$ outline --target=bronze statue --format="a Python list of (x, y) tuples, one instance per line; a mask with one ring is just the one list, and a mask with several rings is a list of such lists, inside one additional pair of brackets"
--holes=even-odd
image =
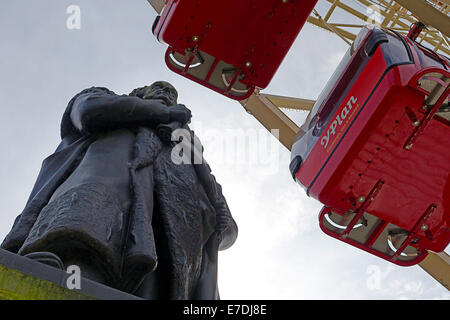
[(84, 277), (148, 299), (218, 299), (217, 280), (217, 251), (230, 247), (236, 240), (237, 228), (221, 190), (205, 161), (181, 164), (175, 164), (171, 158), (172, 149), (179, 141), (173, 142), (167, 138), (173, 128), (181, 128), (197, 139), (187, 125), (191, 117), (190, 109), (177, 103), (177, 90), (168, 83), (160, 81), (146, 87), (136, 89), (129, 95), (117, 95), (106, 88), (94, 87), (82, 91), (69, 102), (61, 123), (61, 143), (53, 154), (44, 160), (40, 173), (24, 210), (16, 219), (12, 229), (2, 244), (2, 248), (60, 268), (75, 265), (79, 266)]

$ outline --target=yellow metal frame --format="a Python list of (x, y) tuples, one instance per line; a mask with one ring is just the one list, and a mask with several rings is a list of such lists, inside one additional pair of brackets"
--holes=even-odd
[(166, 1), (164, 0), (148, 0), (148, 1), (155, 11), (159, 14), (161, 13), (163, 8), (164, 8)]
[(280, 106), (286, 106), (292, 109), (303, 110), (309, 110), (314, 101), (261, 94), (258, 92), (254, 92), (247, 100), (241, 101), (241, 103), (248, 113), (252, 114), (268, 131), (275, 132), (272, 130), (276, 130), (278, 139), (289, 151), (291, 148), (299, 128), (280, 108)]
[[(357, 32), (366, 24), (375, 21), (368, 14), (371, 7), (382, 19), (380, 26), (392, 29), (402, 34), (407, 34), (412, 23), (420, 21), (427, 25), (427, 30), (421, 34), (417, 41), (430, 47), (437, 52), (441, 52), (448, 56), (450, 55), (449, 43), (450, 29), (450, 0), (352, 0), (366, 11), (358, 10), (356, 5), (352, 7), (339, 0), (320, 0), (330, 3), (330, 7), (323, 18), (316, 9), (308, 19), (309, 23), (334, 33), (350, 45), (355, 40)], [(290, 151), (296, 135), (301, 128), (287, 116), (281, 109), (288, 109), (310, 111), (315, 101), (303, 99), (264, 94), (257, 91), (246, 100), (241, 102), (246, 111), (250, 113), (269, 131), (278, 130), (277, 139)], [(429, 252), (427, 258), (419, 265), (429, 274), (449, 290), (450, 286), (450, 256), (444, 252), (440, 253)], [(358, 19), (362, 23), (345, 23), (333, 22), (332, 16), (338, 9)], [(165, 4), (165, 0), (148, 0), (157, 13), (161, 12)]]
[[(335, 0), (321, 0), (327, 2), (331, 5), (323, 17), (316, 9), (308, 20), (308, 22), (319, 27), (336, 34), (346, 42), (350, 43), (356, 38), (356, 34), (362, 26), (368, 23), (379, 24), (380, 26), (394, 30), (402, 34), (407, 34), (412, 23), (420, 21), (426, 24), (427, 28), (418, 39), (418, 42), (426, 45), (436, 51), (443, 53), (448, 56), (450, 55), (449, 41), (450, 31), (450, 0), (432, 0), (353, 0), (354, 6), (348, 5), (349, 1)], [(355, 18), (353, 23), (343, 23), (332, 20), (339, 13), (349, 14)], [(375, 13), (379, 21), (370, 15)]]

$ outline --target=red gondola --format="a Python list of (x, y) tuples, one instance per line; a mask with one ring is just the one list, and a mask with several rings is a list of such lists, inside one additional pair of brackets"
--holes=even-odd
[(155, 22), (153, 30), (159, 41), (169, 45), (166, 55), (166, 63), (171, 70), (190, 79), (233, 99), (240, 100), (248, 98), (256, 88), (261, 89), (268, 85), (317, 2), (317, 0), (231, 0), (227, 1), (195, 0), (168, 0), (162, 14)]
[(329, 235), (399, 265), (405, 266), (417, 264), (424, 259), (428, 250), (442, 252), (450, 241), (450, 126), (448, 104), (450, 76), (448, 59), (393, 31), (367, 26), (360, 33), (322, 93), (293, 145), (290, 170), (297, 182), (306, 189), (308, 195), (325, 204), (319, 217), (321, 229)]

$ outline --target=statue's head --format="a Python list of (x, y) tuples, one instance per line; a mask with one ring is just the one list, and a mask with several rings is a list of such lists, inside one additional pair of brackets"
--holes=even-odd
[(139, 97), (143, 99), (156, 99), (163, 100), (167, 106), (177, 105), (177, 101), (178, 95), (177, 91), (170, 83), (163, 81), (157, 81), (151, 85), (135, 89), (130, 93), (130, 96), (135, 96)]

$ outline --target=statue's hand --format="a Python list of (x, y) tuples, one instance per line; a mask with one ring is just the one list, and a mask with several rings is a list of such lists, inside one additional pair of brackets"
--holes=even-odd
[(217, 215), (216, 218), (216, 230), (217, 232), (218, 230), (219, 234), (225, 231), (230, 225), (231, 217), (228, 215)]
[(216, 230), (220, 233), (224, 232), (229, 226), (231, 219), (232, 219), (229, 211), (225, 204), (221, 202), (220, 202), (215, 205), (216, 215)]
[(192, 117), (191, 112), (185, 105), (180, 104), (178, 105), (169, 107), (170, 121), (177, 121), (182, 123), (183, 125), (190, 122), (191, 118)]

